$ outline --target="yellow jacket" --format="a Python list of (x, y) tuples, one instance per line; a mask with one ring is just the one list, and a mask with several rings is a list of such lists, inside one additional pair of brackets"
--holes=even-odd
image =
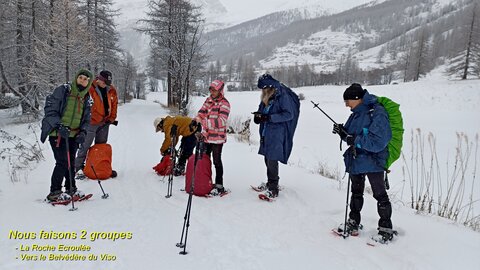
[(163, 121), (163, 131), (166, 135), (160, 150), (163, 154), (171, 146), (172, 140), (171, 134), (172, 126), (175, 125), (177, 126), (177, 133), (175, 139), (175, 147), (177, 143), (180, 135), (184, 137), (192, 135), (196, 130), (195, 126), (192, 131), (190, 128), (190, 125), (193, 119), (189, 117), (181, 116), (174, 116), (176, 117), (167, 116)]

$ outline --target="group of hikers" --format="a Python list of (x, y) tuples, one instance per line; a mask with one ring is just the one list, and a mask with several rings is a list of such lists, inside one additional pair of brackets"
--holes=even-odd
[[(56, 162), (52, 177), (48, 200), (55, 200), (60, 196), (76, 196), (78, 192), (72, 174), (79, 173), (84, 165), (86, 152), (95, 138), (95, 143), (105, 143), (108, 138), (108, 126), (116, 120), (117, 102), (116, 90), (111, 83), (111, 72), (103, 71), (93, 80), (90, 71), (80, 70), (71, 84), (66, 84), (56, 88), (52, 94), (47, 97), (45, 107), (45, 117), (42, 122), (42, 142), (49, 138)], [(389, 154), (387, 146), (392, 136), (388, 114), (376, 97), (355, 82), (344, 91), (343, 100), (352, 113), (345, 124), (334, 124), (332, 132), (339, 135), (340, 139), (349, 146), (344, 155), (345, 167), (351, 181), (351, 194), (349, 218), (337, 229), (351, 235), (358, 235), (358, 231), (361, 226), (361, 214), (366, 176), (370, 182), (380, 218), (378, 224), (378, 235), (382, 241), (392, 240), (394, 233), (391, 219), (392, 209), (384, 182), (385, 166)], [(212, 157), (215, 170), (215, 182), (209, 195), (221, 195), (227, 192), (223, 179), (222, 149), (227, 140), (227, 124), (231, 106), (225, 96), (223, 80), (215, 80), (209, 86), (210, 95), (205, 101), (195, 117), (177, 116), (167, 116), (159, 117), (154, 120), (155, 131), (164, 133), (165, 137), (160, 150), (162, 156), (170, 155), (181, 135), (180, 155), (172, 173), (177, 176), (184, 174), (187, 161), (192, 154), (199, 140), (205, 143), (205, 153)], [(258, 80), (257, 87), (262, 90), (258, 110), (252, 114), (254, 123), (259, 125), (260, 144), (258, 153), (264, 156), (267, 181), (253, 188), (265, 198), (272, 199), (279, 196), (279, 162), (286, 164), (293, 148), (293, 138), (298, 120), (300, 103), (297, 95), (289, 88), (268, 74), (263, 74)], [(70, 166), (67, 160), (66, 149), (69, 149), (70, 160), (75, 160), (75, 166)], [(62, 183), (64, 177), (66, 192), (62, 192)], [(79, 151), (75, 158), (75, 153), (79, 144)]]
[[(83, 197), (84, 193), (77, 189), (75, 178), (82, 178), (87, 152), (93, 142), (100, 144), (107, 143), (110, 124), (116, 124), (118, 100), (117, 91), (112, 83), (112, 73), (107, 70), (103, 70), (94, 78), (92, 73), (85, 69), (80, 69), (71, 83), (66, 83), (58, 87), (46, 98), (41, 130), (41, 142), (44, 143), (48, 137), (56, 163), (51, 178), (50, 192), (47, 196), (47, 201), (67, 200), (75, 196)], [(62, 183), (65, 178), (65, 192), (62, 191)], [(112, 171), (111, 177), (116, 177), (116, 171)]]

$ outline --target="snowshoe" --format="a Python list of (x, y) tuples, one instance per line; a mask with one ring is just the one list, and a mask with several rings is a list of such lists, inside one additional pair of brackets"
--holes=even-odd
[(218, 196), (222, 197), (230, 193), (230, 190), (224, 188), (223, 185), (215, 185), (211, 191), (210, 190), (209, 196)]
[(259, 199), (270, 202), (273, 202), (278, 195), (278, 190), (266, 190), (266, 191), (258, 195)]
[(50, 202), (57, 201), (59, 198), (63, 193), (61, 190), (51, 191), (46, 197), (46, 200)]
[[(53, 205), (57, 205), (59, 204), (63, 205), (67, 205), (71, 202), (72, 198), (69, 194), (65, 193), (62, 192), (60, 195), (59, 194), (55, 200), (50, 200), (47, 196), (47, 202), (48, 202)], [(50, 198), (53, 198), (51, 195)]]
[(257, 187), (251, 185), (251, 187), (254, 191), (259, 192), (265, 192), (263, 191), (267, 190), (267, 184), (264, 182), (263, 181), (260, 185), (256, 186)]
[(341, 223), (338, 227), (338, 228), (331, 230), (338, 235), (346, 237), (351, 235), (352, 236), (358, 236), (359, 234), (359, 230), (363, 229), (363, 225), (359, 224), (358, 226), (357, 223), (355, 220), (349, 218), (346, 225), (346, 227), (344, 223)]
[(373, 246), (377, 243), (382, 244), (386, 244), (390, 243), (393, 239), (394, 235), (398, 235), (398, 231), (388, 228), (379, 227), (378, 230), (378, 234), (372, 235), (367, 243), (367, 245)]

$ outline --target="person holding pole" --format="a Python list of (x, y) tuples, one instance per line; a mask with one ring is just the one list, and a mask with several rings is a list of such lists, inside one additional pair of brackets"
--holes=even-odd
[(349, 218), (345, 223), (338, 227), (338, 231), (348, 235), (358, 235), (361, 218), (360, 213), (362, 209), (364, 201), (363, 196), (366, 176), (368, 177), (373, 193), (374, 198), (377, 200), (377, 210), (380, 217), (378, 224), (378, 235), (371, 238), (378, 242), (385, 243), (392, 240), (395, 233), (391, 220), (392, 208), (385, 186), (384, 177), (384, 165), (388, 157), (388, 151), (387, 146), (392, 136), (388, 114), (383, 106), (377, 102), (377, 97), (368, 93), (368, 91), (363, 89), (360, 84), (354, 83), (346, 89), (343, 95), (345, 106), (349, 107), (352, 112), (345, 125), (334, 123), (332, 132), (339, 135), (342, 141), (346, 142), (350, 146), (343, 155), (347, 173), (349, 173), (349, 180), (351, 180), (351, 194)]
[[(92, 83), (93, 77), (90, 71), (82, 69), (77, 73), (73, 82), (64, 84), (58, 87), (46, 98), (44, 110), (45, 114), (42, 120), (41, 134), (40, 139), (43, 144), (49, 136), (49, 141), (52, 148), (56, 163), (52, 174), (51, 181), (50, 192), (47, 196), (47, 201), (68, 200), (73, 196), (82, 196), (83, 194), (77, 190), (74, 176), (74, 167), (70, 162), (74, 160), (79, 145), (85, 141), (87, 127), (90, 121), (90, 110), (92, 102), (88, 91)], [(62, 190), (62, 184), (65, 177), (65, 194)]]

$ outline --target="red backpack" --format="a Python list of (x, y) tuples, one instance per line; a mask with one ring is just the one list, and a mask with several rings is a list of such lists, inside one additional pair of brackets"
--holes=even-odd
[[(84, 169), (83, 170), (84, 173), (88, 178), (97, 180), (104, 180), (110, 178), (112, 174), (112, 150), (111, 145), (105, 143), (102, 144), (95, 144), (89, 148)], [(94, 171), (92, 168), (93, 165)]]
[[(194, 183), (194, 187), (193, 194), (197, 196), (207, 196), (213, 188), (212, 179), (212, 174), (211, 161), (209, 155), (204, 153), (201, 157), (197, 162)], [(195, 154), (192, 154), (188, 160), (186, 171), (185, 191), (188, 193), (190, 192), (191, 183), (194, 169), (195, 158)]]
[(169, 155), (165, 155), (161, 160), (161, 162), (159, 163), (154, 167), (153, 168), (157, 174), (163, 176), (170, 175), (172, 171), (172, 163), (171, 156)]

